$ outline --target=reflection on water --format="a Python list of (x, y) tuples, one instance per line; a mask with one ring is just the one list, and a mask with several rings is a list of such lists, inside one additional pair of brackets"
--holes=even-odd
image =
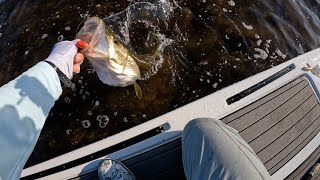
[(77, 1), (29, 0), (0, 0), (0, 86), (11, 80), (36, 63), (46, 58), (52, 47), (58, 40), (73, 39), (78, 25), (88, 15), (104, 18), (122, 41), (138, 56), (145, 57), (144, 61), (140, 62), (143, 79), (140, 83), (144, 96), (142, 100), (138, 100), (131, 87), (121, 88), (110, 87), (101, 83), (88, 62), (84, 63), (81, 73), (73, 78), (77, 90), (73, 91), (66, 89), (51, 111), (34, 152), (27, 164), (31, 165), (86, 145), (124, 130), (163, 114), (218, 90), (283, 62), (298, 55), (319, 47), (320, 41), (318, 34), (320, 27), (320, 4), (313, 0), (290, 0), (286, 1), (276, 0), (202, 0), (195, 1), (151, 0), (147, 2), (135, 2), (123, 0), (111, 1), (94, 0), (91, 7), (89, 2), (81, 0)]

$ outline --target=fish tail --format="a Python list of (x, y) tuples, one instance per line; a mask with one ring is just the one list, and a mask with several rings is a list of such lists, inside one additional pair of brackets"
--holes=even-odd
[(134, 85), (135, 92), (137, 97), (140, 99), (142, 98), (142, 92), (141, 87), (136, 83), (138, 82), (134, 82), (133, 86)]

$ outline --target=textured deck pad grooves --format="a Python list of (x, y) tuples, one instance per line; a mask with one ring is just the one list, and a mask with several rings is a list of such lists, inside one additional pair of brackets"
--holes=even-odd
[[(223, 121), (239, 131), (240, 135), (246, 140), (253, 149), (264, 164), (271, 175), (273, 174), (288, 162), (308, 144), (320, 131), (320, 107), (319, 102), (307, 78), (303, 76), (301, 76), (265, 96), (260, 99), (241, 109), (221, 119)], [(301, 170), (297, 176), (302, 177), (306, 171)], [(320, 155), (319, 153), (313, 156), (318, 159)], [(310, 157), (307, 161), (311, 161)]]
[(237, 111), (231, 114), (230, 114), (222, 119), (225, 123), (229, 123), (234, 120), (235, 120), (241, 116), (244, 116), (243, 111), (245, 112), (249, 112), (266, 103), (288, 91), (293, 88), (296, 88), (301, 89), (301, 87), (304, 87), (308, 85), (308, 82), (301, 79), (297, 79), (292, 82), (285, 85), (271, 93), (260, 99), (260, 100), (253, 103), (243, 108), (242, 107), (242, 111)]

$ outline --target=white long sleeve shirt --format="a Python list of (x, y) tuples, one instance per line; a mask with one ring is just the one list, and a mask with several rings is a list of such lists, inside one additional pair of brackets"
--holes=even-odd
[(0, 164), (0, 180), (14, 179), (19, 179), (23, 168), (34, 148), (38, 139), (40, 133), (43, 127), (50, 110), (63, 91), (62, 90), (58, 76), (54, 69), (46, 62), (40, 62), (15, 79), (0, 88), (0, 153), (1, 157)]

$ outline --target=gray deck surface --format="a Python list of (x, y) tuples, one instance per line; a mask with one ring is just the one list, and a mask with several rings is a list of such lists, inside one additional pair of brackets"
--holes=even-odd
[(271, 175), (275, 172), (291, 159), (296, 154), (320, 131), (320, 105), (308, 81), (305, 77), (300, 77), (257, 101), (242, 109), (222, 119), (224, 122), (238, 130), (240, 134), (249, 144), (257, 154)]
[[(240, 134), (250, 145), (264, 164), (270, 174), (272, 175), (291, 159), (314, 137), (320, 132), (320, 105), (308, 81), (305, 77), (300, 77), (295, 80), (279, 88), (273, 92), (245, 107), (221, 119), (225, 123), (238, 130)], [(181, 155), (180, 139), (159, 148), (122, 162), (130, 168), (138, 179), (184, 179)], [(318, 148), (313, 154), (290, 175), (287, 179), (299, 179), (320, 159), (320, 149)], [(96, 172), (80, 178), (81, 179), (92, 179), (97, 178)], [(320, 179), (320, 175), (316, 178)]]

